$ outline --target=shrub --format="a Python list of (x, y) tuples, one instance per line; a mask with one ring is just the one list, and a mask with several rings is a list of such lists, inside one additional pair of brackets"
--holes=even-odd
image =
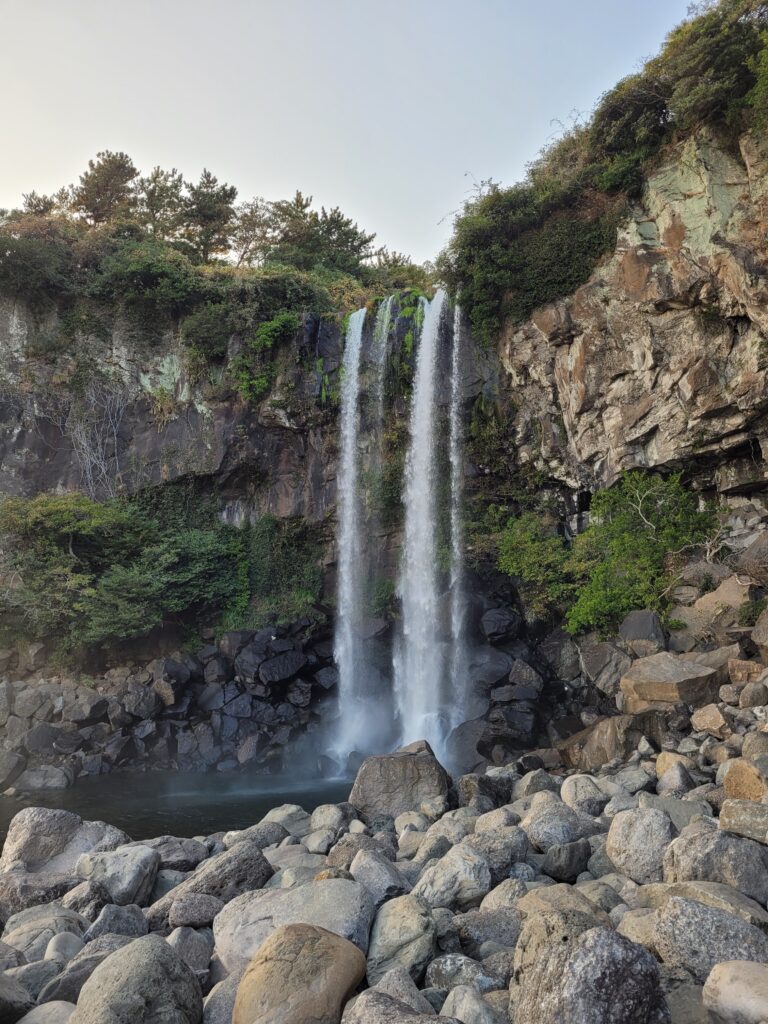
[(58, 296), (71, 287), (72, 260), (69, 248), (62, 240), (30, 236), (16, 236), (3, 232), (0, 236), (0, 291), (27, 301), (34, 306)]
[(270, 515), (263, 515), (250, 529), (248, 549), (252, 623), (256, 626), (268, 621), (274, 622), (287, 621), (307, 614), (318, 600), (322, 578), (319, 544), (310, 526), (302, 520), (279, 520)]
[(59, 652), (73, 654), (85, 644), (106, 646), (116, 641), (141, 636), (168, 621), (191, 622), (203, 615), (216, 616), (247, 603), (249, 592), (238, 567), (247, 560), (243, 533), (220, 523), (211, 504), (185, 493), (183, 488), (169, 486), (128, 501), (116, 500), (100, 503), (78, 495), (40, 495), (33, 499), (9, 498), (0, 503), (0, 538), (2, 542), (3, 604), (7, 623), (20, 635), (34, 639), (57, 641)]
[(273, 372), (272, 364), (268, 360), (273, 350), (282, 344), (290, 342), (295, 336), (300, 327), (300, 319), (296, 313), (283, 312), (265, 323), (261, 324), (245, 342), (243, 352), (231, 363), (231, 371), (237, 390), (246, 401), (256, 401), (268, 391), (272, 382)]
[(569, 547), (553, 530), (551, 523), (530, 512), (509, 521), (499, 544), (499, 568), (522, 579), (524, 590), (538, 613), (557, 610), (566, 614), (567, 629), (575, 633), (592, 628), (605, 633), (615, 630), (628, 612), (636, 608), (665, 608), (666, 593), (673, 578), (673, 555), (701, 543), (715, 531), (715, 515), (711, 509), (699, 509), (697, 496), (683, 488), (679, 474), (664, 478), (639, 472), (629, 472), (611, 489), (598, 492), (592, 501), (590, 525)]
[(209, 303), (184, 318), (181, 329), (182, 339), (188, 346), (208, 359), (219, 360), (226, 356), (229, 342), (232, 332), (231, 326), (232, 310), (226, 303)]
[(167, 312), (176, 313), (192, 302), (200, 289), (189, 260), (181, 253), (159, 241), (148, 239), (141, 241), (130, 240), (123, 243), (101, 263), (100, 270), (90, 289), (92, 294), (131, 304), (150, 305)]

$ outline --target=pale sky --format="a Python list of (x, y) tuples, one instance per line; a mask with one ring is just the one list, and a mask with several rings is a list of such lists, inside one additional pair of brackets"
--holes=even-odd
[(49, 192), (75, 180), (98, 149), (126, 150), (144, 173), (157, 163), (196, 179), (204, 166), (239, 188), (240, 197), (284, 198), (299, 189), (327, 206), (338, 205), (383, 243), (420, 261), (434, 257), (450, 235), (452, 217), (475, 181), (490, 177), (511, 184), (572, 111), (588, 113), (601, 93), (657, 51), (667, 32), (685, 16), (688, 0), (249, 0), (0, 0), (0, 208), (19, 205), (23, 191)]

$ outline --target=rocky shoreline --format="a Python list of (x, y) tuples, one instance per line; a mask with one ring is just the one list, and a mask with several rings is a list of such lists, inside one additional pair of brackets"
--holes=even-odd
[[(768, 734), (765, 730), (768, 686), (755, 676), (760, 662), (728, 658), (722, 649), (709, 653), (717, 668), (693, 662), (685, 681), (668, 679), (676, 656), (665, 652), (639, 659), (620, 683), (626, 701), (686, 687), (690, 725), (683, 740), (640, 735), (632, 752), (589, 772), (563, 766), (546, 769), (544, 752), (452, 779), (423, 742), (363, 762), (346, 803), (321, 805), (310, 813), (296, 805), (281, 805), (246, 830), (191, 838), (165, 836), (138, 842), (104, 822), (87, 822), (71, 812), (31, 807), (15, 815), (0, 860), (1, 945), (0, 1020), (30, 1024), (140, 1024), (304, 1024), (406, 1024), (434, 1017), (471, 1024), (694, 1024), (714, 1021), (758, 1024), (768, 1016)], [(679, 691), (674, 702), (649, 701), (656, 716), (683, 712)], [(654, 665), (667, 669), (667, 678), (649, 681)]]

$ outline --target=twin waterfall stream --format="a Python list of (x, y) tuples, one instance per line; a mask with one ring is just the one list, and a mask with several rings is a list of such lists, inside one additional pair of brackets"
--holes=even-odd
[(370, 643), (370, 598), (381, 567), (381, 522), (367, 495), (382, 480), (385, 421), (385, 385), (393, 335), (397, 327), (395, 296), (380, 303), (366, 352), (366, 309), (350, 316), (344, 345), (337, 494), (337, 608), (334, 653), (339, 675), (339, 706), (332, 745), (335, 758), (343, 765), (350, 754), (366, 754), (425, 738), (440, 757), (451, 730), (463, 721), (466, 668), (461, 520), (462, 462), (462, 338), (460, 309), (456, 306), (452, 316), (443, 290), (430, 301), (422, 299), (416, 314), (415, 369), (410, 400), (409, 427), (401, 495), (404, 514), (401, 555), (396, 590), (401, 610), (387, 666)]

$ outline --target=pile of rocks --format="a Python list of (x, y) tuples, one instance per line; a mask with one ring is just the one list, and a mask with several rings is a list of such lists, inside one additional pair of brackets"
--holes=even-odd
[(338, 684), (328, 627), (321, 631), (307, 619), (288, 626), (226, 633), (194, 654), (182, 653), (155, 660), (143, 668), (113, 668), (89, 687), (63, 677), (15, 679), (6, 677), (0, 684), (0, 789), (32, 790), (67, 787), (79, 776), (99, 774), (121, 767), (181, 770), (226, 770), (253, 763), (278, 767), (284, 748), (294, 736), (319, 721), (323, 703)]
[(323, 805), (310, 812), (285, 804), (246, 830), (185, 839), (167, 836), (135, 843), (114, 827), (62, 811), (28, 807), (14, 818), (0, 860), (0, 911), (5, 923), (0, 943), (0, 1020), (30, 1024), (168, 1024), (306, 1024), (411, 1024), (433, 1018), (476, 1024), (757, 1024), (768, 1016), (768, 803), (729, 789), (738, 762), (762, 779), (759, 757), (728, 758), (730, 771), (710, 770), (695, 757), (660, 750), (645, 736), (632, 756), (593, 773), (547, 770), (532, 759), (451, 779), (424, 742), (363, 762), (347, 803)]

